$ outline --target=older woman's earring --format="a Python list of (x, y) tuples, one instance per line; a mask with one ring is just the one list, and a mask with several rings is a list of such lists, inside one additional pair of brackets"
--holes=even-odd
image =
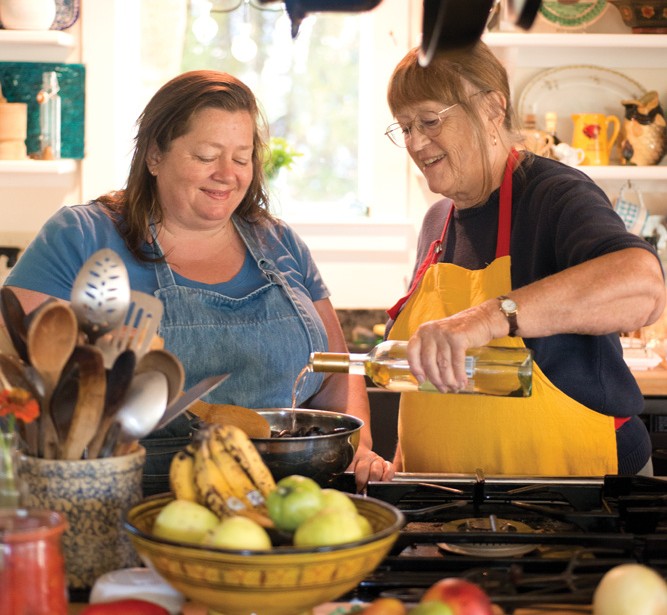
[(493, 146), (496, 146), (497, 144), (497, 139), (495, 135), (493, 135)]

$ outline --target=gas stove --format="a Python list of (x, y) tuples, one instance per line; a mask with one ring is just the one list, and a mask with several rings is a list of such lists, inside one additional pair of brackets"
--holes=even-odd
[[(379, 567), (345, 598), (370, 601), (380, 596), (395, 596), (407, 602), (417, 602), (426, 588), (442, 578), (452, 576), (468, 579), (482, 586), (494, 602), (509, 614), (520, 608), (547, 605), (590, 605), (594, 589), (606, 571), (621, 563), (638, 562), (648, 565), (667, 577), (667, 479), (635, 476), (609, 476), (597, 478), (546, 478), (486, 477), (480, 471), (475, 475), (427, 475), (399, 473), (392, 482), (369, 483), (366, 494), (397, 506), (406, 515), (406, 523), (394, 547)], [(343, 475), (334, 486), (349, 490), (351, 477)]]

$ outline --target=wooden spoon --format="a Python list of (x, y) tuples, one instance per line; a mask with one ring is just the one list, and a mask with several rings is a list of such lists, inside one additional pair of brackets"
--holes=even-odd
[(103, 356), (100, 350), (90, 345), (76, 346), (71, 359), (78, 364), (79, 378), (78, 394), (71, 422), (66, 439), (61, 449), (61, 459), (76, 460), (81, 459), (90, 442), (96, 434), (104, 409), (106, 386), (106, 372), (104, 366)]
[(57, 434), (50, 412), (51, 397), (59, 378), (75, 347), (78, 336), (78, 328), (76, 316), (69, 305), (58, 302), (52, 302), (39, 307), (29, 325), (27, 339), (27, 351), (31, 364), (41, 376), (44, 382), (44, 399), (40, 423), (40, 455), (48, 460), (56, 457), (59, 446)]
[(270, 424), (266, 419), (254, 410), (244, 407), (227, 404), (211, 404), (200, 400), (193, 403), (188, 410), (206, 423), (234, 425), (244, 430), (250, 438), (271, 438), (271, 433)]
[(26, 314), (19, 300), (13, 291), (9, 287), (3, 286), (0, 290), (0, 310), (8, 333), (18, 357), (25, 362), (29, 362), (27, 346)]
[(126, 350), (117, 357), (112, 366), (107, 372), (107, 379), (104, 409), (96, 434), (88, 445), (88, 458), (98, 458), (107, 435), (126, 396), (135, 372), (136, 356), (133, 350)]

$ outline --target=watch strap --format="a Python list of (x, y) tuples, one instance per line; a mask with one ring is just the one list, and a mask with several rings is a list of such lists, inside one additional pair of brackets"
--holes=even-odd
[[(517, 316), (518, 310), (515, 303), (509, 297), (505, 296), (499, 296), (498, 299), (500, 303), (500, 311), (504, 314), (508, 321), (509, 325), (509, 331), (508, 335), (511, 337), (515, 337), (518, 329), (518, 321)], [(506, 310), (503, 306), (503, 300), (509, 300), (513, 302), (515, 306), (515, 310)]]

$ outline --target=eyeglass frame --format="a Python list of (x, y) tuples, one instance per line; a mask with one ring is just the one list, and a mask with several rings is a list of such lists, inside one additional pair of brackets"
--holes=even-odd
[[(419, 114), (417, 114), (411, 123), (402, 127), (400, 122), (395, 122), (389, 125), (384, 133), (395, 146), (402, 148), (407, 148), (408, 144), (408, 140), (412, 135), (412, 128), (416, 127), (421, 134), (430, 138), (437, 137), (440, 133), (442, 129), (442, 115), (453, 108), (459, 105), (461, 103), (454, 103), (438, 112), (434, 112), (438, 119), (437, 132), (431, 135), (427, 135), (424, 131), (424, 123), (420, 120), (421, 128), (416, 122), (419, 118)], [(397, 142), (393, 136), (391, 135), (397, 131), (398, 129), (403, 137), (402, 143)], [(403, 132), (406, 128), (408, 131), (407, 135)]]
[[(286, 10), (284, 1), (280, 2), (271, 3), (271, 6), (262, 3), (258, 0), (237, 0), (235, 4), (232, 8), (215, 8), (215, 0), (213, 0), (211, 9), (210, 10), (211, 13), (231, 13), (242, 7), (248, 7), (249, 6), (260, 11), (277, 13)], [(277, 4), (274, 8), (273, 4)]]

